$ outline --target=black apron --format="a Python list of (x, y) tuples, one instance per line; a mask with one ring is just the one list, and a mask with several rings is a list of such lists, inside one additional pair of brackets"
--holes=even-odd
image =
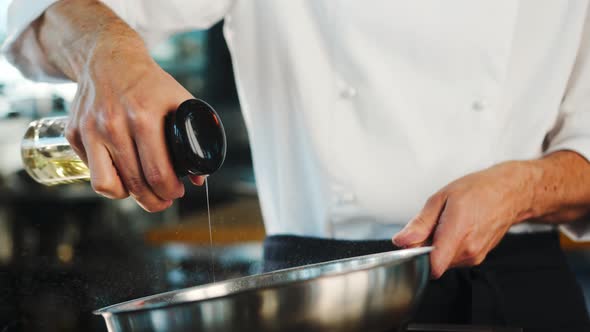
[[(484, 262), (476, 267), (451, 269), (439, 279), (429, 281), (424, 296), (411, 321), (418, 323), (447, 324), (464, 324), (519, 327), (527, 331), (590, 331), (590, 322), (581, 289), (568, 266), (560, 246), (557, 231), (527, 234), (507, 234), (497, 247), (490, 252)], [(315, 238), (283, 235), (269, 236), (264, 242), (264, 267), (266, 271), (392, 250), (396, 249), (389, 240), (354, 241)]]

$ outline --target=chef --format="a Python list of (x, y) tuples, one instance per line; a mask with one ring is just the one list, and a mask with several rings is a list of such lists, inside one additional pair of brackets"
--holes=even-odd
[[(590, 226), (586, 219), (590, 212), (590, 1), (532, 0), (368, 1), (182, 0), (14, 0), (8, 12), (9, 35), (3, 49), (8, 58), (29, 78), (42, 81), (74, 81), (79, 84), (66, 134), (69, 141), (91, 170), (94, 191), (115, 200), (131, 196), (147, 211), (163, 211), (185, 193), (168, 160), (162, 128), (165, 114), (193, 96), (156, 64), (147, 49), (175, 32), (207, 28), (224, 18), (224, 34), (231, 51), (241, 106), (249, 133), (258, 188), (268, 238), (265, 244), (267, 266), (281, 267), (392, 249), (392, 243), (403, 248), (432, 244), (432, 279), (414, 320), (421, 322), (483, 324), (576, 331), (590, 331), (590, 326), (580, 289), (566, 264), (557, 239), (557, 227), (573, 237), (584, 238)], [(192, 177), (194, 184), (203, 184), (203, 177)]]

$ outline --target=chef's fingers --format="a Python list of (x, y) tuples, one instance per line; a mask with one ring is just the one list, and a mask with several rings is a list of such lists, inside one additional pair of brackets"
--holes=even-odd
[(460, 221), (461, 215), (459, 214), (447, 203), (445, 208), (440, 216), (438, 224), (434, 233), (433, 242), (434, 248), (430, 255), (431, 267), (431, 274), (434, 279), (439, 279), (450, 266), (460, 247), (465, 236), (465, 232)]
[(167, 208), (172, 204), (172, 200), (163, 200), (152, 191), (145, 179), (140, 166), (139, 156), (132, 138), (124, 133), (120, 133), (110, 130), (111, 135), (110, 138), (111, 143), (108, 147), (111, 156), (122, 181), (129, 193), (143, 209), (149, 212), (154, 212), (161, 211)]
[(91, 184), (94, 191), (108, 198), (115, 199), (120, 199), (128, 197), (129, 195), (122, 183), (112, 162), (111, 157), (106, 147), (91, 137), (84, 135), (82, 137), (87, 158), (87, 164), (90, 171), (91, 180)]
[(65, 136), (74, 151), (88, 167), (88, 160), (82, 139), (79, 127), (79, 115), (78, 117), (80, 106), (82, 105), (84, 98), (77, 94), (72, 103), (72, 113), (69, 118), (65, 130)]
[(189, 175), (189, 180), (190, 178), (191, 183), (195, 184), (193, 185), (201, 186), (203, 185), (205, 180), (205, 176), (199, 175)]
[(452, 263), (451, 262), (452, 267), (460, 267), (464, 266), (468, 267), (472, 266), (476, 266), (482, 263), (485, 259), (487, 255), (501, 240), (509, 228), (502, 228), (500, 229), (482, 230), (465, 238), (462, 242), (461, 246), (457, 252)]
[(455, 255), (448, 268), (461, 267), (467, 267), (476, 266), (481, 264), (485, 258), (488, 251), (485, 250), (486, 245), (483, 245), (484, 239), (475, 238), (474, 236), (464, 238), (456, 252)]
[(85, 148), (79, 131), (77, 127), (74, 123), (70, 122), (66, 127), (65, 136), (73, 150), (84, 163), (89, 167), (89, 164)]
[(438, 221), (439, 217), (444, 209), (446, 202), (446, 195), (443, 193), (437, 193), (429, 198), (420, 213), (415, 217), (397, 234), (392, 239), (394, 245), (405, 248), (418, 246), (425, 242), (430, 236)]
[(143, 174), (146, 181), (152, 190), (160, 198), (164, 200), (172, 200), (184, 196), (184, 187), (175, 174), (167, 147), (164, 132), (164, 118), (154, 119), (153, 117), (148, 118), (144, 115), (134, 117), (132, 127)]

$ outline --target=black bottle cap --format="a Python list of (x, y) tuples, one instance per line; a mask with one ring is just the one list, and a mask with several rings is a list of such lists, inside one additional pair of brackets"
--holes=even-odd
[(165, 133), (168, 146), (175, 171), (178, 176), (193, 175), (208, 175), (220, 168), (225, 158), (226, 152), (226, 138), (224, 129), (219, 116), (210, 105), (199, 99), (191, 99), (183, 102), (178, 108), (176, 112), (172, 112), (166, 116)]

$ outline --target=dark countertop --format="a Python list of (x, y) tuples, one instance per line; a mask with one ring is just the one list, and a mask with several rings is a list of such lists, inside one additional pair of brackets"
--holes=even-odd
[[(0, 332), (27, 331), (107, 331), (102, 318), (91, 314), (93, 310), (124, 301), (175, 289), (207, 283), (211, 277), (208, 231), (204, 188), (191, 188), (185, 197), (166, 213), (149, 214), (138, 209), (132, 201), (112, 201), (100, 198), (84, 185), (78, 187), (46, 188), (5, 191), (0, 192)], [(256, 273), (260, 264), (260, 245), (252, 242), (262, 239), (264, 235), (257, 198), (248, 193), (231, 194), (226, 191), (220, 180), (211, 193), (214, 244), (215, 272), (218, 280)]]

